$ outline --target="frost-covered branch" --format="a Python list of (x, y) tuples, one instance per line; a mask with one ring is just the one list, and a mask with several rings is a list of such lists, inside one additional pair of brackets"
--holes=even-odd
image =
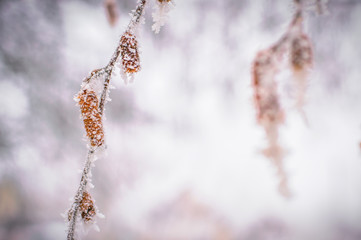
[(68, 224), (67, 240), (74, 240), (76, 237), (77, 224), (86, 224), (91, 223), (95, 224), (95, 216), (101, 216), (97, 209), (89, 192), (91, 186), (91, 169), (100, 152), (105, 149), (105, 139), (103, 127), (103, 118), (104, 108), (108, 98), (110, 81), (118, 62), (121, 67), (121, 72), (125, 77), (125, 81), (136, 72), (140, 70), (138, 47), (137, 41), (135, 35), (143, 14), (146, 3), (146, 0), (141, 0), (136, 9), (132, 13), (132, 17), (127, 29), (121, 38), (118, 45), (109, 62), (105, 67), (92, 71), (89, 76), (84, 79), (79, 92), (75, 98), (80, 107), (82, 117), (88, 140), (88, 153), (82, 174), (79, 186), (74, 198), (73, 202), (66, 216)]
[(131, 31), (136, 29), (140, 22), (141, 24), (142, 20), (142, 19), (147, 0), (140, 0), (138, 5), (135, 10), (132, 11), (131, 16), (132, 17), (130, 23), (129, 23), (127, 31)]

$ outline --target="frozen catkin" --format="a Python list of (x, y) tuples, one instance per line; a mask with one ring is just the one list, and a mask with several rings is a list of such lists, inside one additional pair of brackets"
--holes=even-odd
[(162, 26), (164, 26), (167, 20), (169, 11), (174, 7), (174, 4), (172, 0), (155, 0), (156, 3), (154, 7), (154, 11), (152, 14), (154, 24), (152, 25), (152, 29), (155, 33), (159, 33)]
[(94, 204), (94, 202), (89, 192), (84, 190), (82, 198), (79, 205), (80, 214), (82, 219), (85, 223), (92, 223), (94, 222), (94, 218), (96, 214), (96, 208)]
[(290, 52), (289, 57), (290, 63), (292, 70), (296, 88), (296, 107), (301, 114), (305, 117), (303, 109), (305, 102), (305, 98), (307, 86), (307, 82), (308, 74), (313, 64), (313, 59), (312, 44), (308, 36), (304, 32), (300, 32), (294, 36), (290, 44)]
[[(82, 221), (85, 223), (94, 223), (96, 214), (97, 214), (96, 207), (92, 198), (89, 192), (88, 191), (84, 191), (79, 202), (79, 208), (81, 220)], [(72, 217), (73, 213), (74, 215), (73, 209), (70, 209), (68, 212), (68, 221), (70, 221)]]
[(81, 114), (86, 132), (86, 134), (89, 140), (91, 147), (101, 147), (104, 143), (104, 133), (103, 128), (102, 117), (98, 109), (98, 97), (94, 91), (88, 89), (84, 89), (79, 92), (77, 96), (78, 103), (81, 110)]
[(144, 23), (144, 17), (143, 19), (144, 11), (147, 1), (145, 0), (140, 0), (138, 4), (136, 9), (132, 11), (132, 18), (129, 24), (127, 29), (122, 36), (120, 40), (118, 49), (121, 56), (116, 58), (118, 65), (120, 68), (120, 74), (126, 84), (129, 82), (133, 82), (134, 80), (135, 73), (139, 72), (141, 68), (139, 54), (139, 46), (137, 38), (138, 29), (140, 24)]
[[(99, 212), (92, 197), (88, 191), (84, 189), (81, 195), (76, 196), (75, 200), (75, 204), (70, 208), (67, 214), (67, 218), (70, 229), (68, 230), (71, 232), (71, 236), (67, 238), (73, 240), (75, 236), (80, 234), (82, 232), (86, 232), (90, 227), (94, 227), (95, 231), (99, 231), (99, 228), (96, 222), (96, 217), (102, 218), (105, 216)], [(82, 231), (76, 230), (75, 227), (75, 223), (81, 226)]]
[(134, 77), (134, 73), (140, 71), (140, 63), (138, 46), (138, 42), (135, 34), (129, 31), (126, 31), (122, 36), (120, 41), (121, 53), (121, 71), (123, 78), (126, 84), (128, 80), (133, 81)]
[(254, 90), (254, 101), (256, 108), (257, 120), (258, 124), (264, 128), (268, 146), (263, 151), (264, 155), (270, 159), (271, 159), (276, 168), (280, 180), (279, 187), (280, 193), (285, 196), (289, 196), (289, 192), (287, 184), (287, 178), (283, 168), (283, 163), (284, 151), (278, 142), (279, 130), (280, 125), (284, 123), (284, 112), (280, 104), (279, 95), (277, 91), (277, 83), (275, 78), (278, 71), (277, 64), (277, 57), (272, 49), (268, 49), (258, 53), (253, 63), (252, 76), (252, 83)]

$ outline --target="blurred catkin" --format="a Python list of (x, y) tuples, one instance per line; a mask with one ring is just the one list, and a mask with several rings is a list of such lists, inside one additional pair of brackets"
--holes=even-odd
[(294, 38), (291, 44), (291, 49), (290, 58), (293, 71), (302, 71), (312, 66), (313, 58), (311, 41), (307, 35), (303, 33), (298, 36)]

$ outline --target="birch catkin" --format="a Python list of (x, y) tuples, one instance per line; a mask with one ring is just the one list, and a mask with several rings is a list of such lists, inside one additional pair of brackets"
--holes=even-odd
[(85, 89), (86, 90), (81, 90), (77, 97), (79, 101), (79, 105), (81, 110), (81, 114), (86, 132), (88, 138), (92, 147), (98, 147), (104, 144), (104, 133), (103, 128), (102, 117), (98, 109), (98, 99), (96, 94), (94, 91)]
[(255, 106), (256, 104), (258, 122), (266, 128), (272, 124), (277, 125), (282, 124), (284, 115), (280, 106), (275, 79), (275, 75), (277, 71), (276, 67), (272, 61), (272, 51), (266, 50), (258, 53), (253, 64), (253, 76), (254, 98)]
[(139, 71), (140, 69), (140, 64), (138, 48), (138, 43), (135, 35), (128, 31), (126, 31), (121, 38), (120, 42), (121, 48), (121, 52), (122, 68), (125, 74), (126, 73), (134, 73)]
[(291, 48), (290, 59), (292, 67), (294, 71), (304, 71), (311, 67), (313, 62), (312, 44), (309, 38), (306, 34), (300, 34), (300, 35), (294, 38), (291, 44)]
[(81, 217), (84, 222), (92, 222), (94, 219), (95, 214), (96, 216), (96, 211), (95, 207), (94, 202), (90, 194), (86, 191), (84, 191), (83, 194), (79, 207), (81, 213)]

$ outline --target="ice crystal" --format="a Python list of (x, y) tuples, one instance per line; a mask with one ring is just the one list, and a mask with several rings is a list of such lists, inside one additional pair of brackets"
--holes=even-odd
[(143, 24), (145, 21), (144, 16), (143, 18), (144, 13), (144, 9), (147, 1), (145, 0), (138, 0), (138, 4), (135, 10), (132, 10), (130, 14), (131, 18), (132, 18), (128, 26), (128, 31), (135, 32), (136, 32), (139, 25), (139, 24)]
[(154, 7), (154, 11), (152, 14), (154, 24), (152, 25), (152, 29), (155, 33), (159, 33), (161, 27), (164, 26), (168, 17), (168, 13), (174, 6), (173, 2), (170, 0), (156, 0), (156, 4)]
[[(103, 89), (104, 75), (105, 72), (103, 68), (94, 70), (90, 73), (90, 77), (85, 79), (82, 84), (81, 87), (82, 90), (94, 91), (96, 94), (100, 94), (101, 93)], [(76, 97), (75, 100), (77, 101)]]

